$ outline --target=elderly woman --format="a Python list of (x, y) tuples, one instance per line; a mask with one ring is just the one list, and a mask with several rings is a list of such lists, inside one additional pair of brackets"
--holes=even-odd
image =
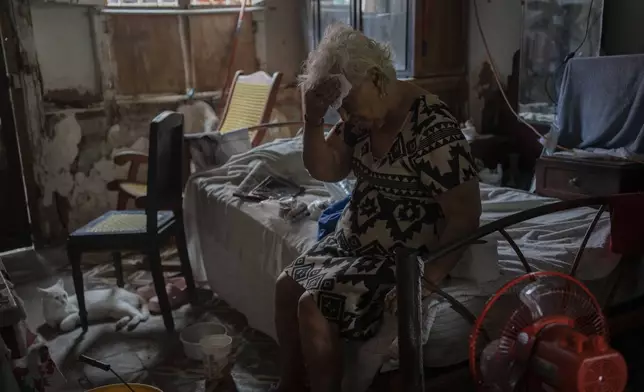
[[(394, 250), (400, 246), (429, 252), (470, 233), (478, 228), (481, 207), (477, 174), (468, 145), (448, 108), (437, 97), (410, 83), (397, 80), (390, 49), (343, 24), (329, 27), (316, 50), (310, 53), (300, 80), (305, 93), (305, 116), (303, 157), (304, 165), (313, 177), (323, 182), (336, 182), (346, 178), (352, 170), (358, 181), (334, 233), (325, 237), (286, 268), (276, 283), (276, 328), (282, 356), (281, 380), (275, 391), (305, 391), (307, 383), (314, 392), (339, 392), (342, 377), (340, 339), (369, 339), (377, 332), (383, 316), (385, 297), (396, 284)], [(342, 119), (325, 138), (322, 119), (331, 104), (339, 98), (344, 78), (352, 85), (338, 110)], [(435, 264), (425, 266), (425, 277), (435, 282), (442, 280), (461, 256), (455, 253)]]

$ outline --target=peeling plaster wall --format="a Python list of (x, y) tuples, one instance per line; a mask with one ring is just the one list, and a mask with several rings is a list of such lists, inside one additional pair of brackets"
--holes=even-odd
[(48, 235), (53, 239), (58, 238), (59, 231), (64, 232), (76, 229), (107, 210), (115, 208), (116, 202), (116, 193), (107, 191), (106, 186), (109, 181), (118, 178), (123, 178), (127, 173), (127, 167), (116, 166), (111, 159), (115, 153), (128, 149), (147, 151), (147, 132), (149, 120), (162, 109), (148, 107), (142, 108), (120, 108), (123, 118), (116, 124), (108, 127), (106, 114), (100, 110), (92, 112), (77, 112), (69, 110), (47, 115), (46, 127), (47, 135), (41, 141), (41, 149), (34, 166), (38, 175), (37, 180), (42, 190), (42, 203), (44, 208), (56, 211), (60, 226), (50, 228)]
[[(42, 81), (46, 113), (42, 116), (31, 113), (30, 118), (45, 118), (41, 134), (31, 134), (36, 182), (41, 193), (39, 202), (44, 237), (51, 242), (63, 241), (66, 234), (116, 206), (116, 193), (107, 191), (107, 182), (117, 178), (125, 178), (128, 168), (116, 166), (112, 160), (115, 153), (128, 149), (147, 152), (149, 121), (162, 110), (177, 110), (185, 114), (186, 132), (198, 132), (215, 128), (218, 121), (208, 103), (118, 105), (116, 118), (108, 118), (105, 110), (93, 104), (102, 102), (100, 90), (100, 73), (97, 66), (87, 8), (36, 3), (31, 6), (34, 39)], [(257, 23), (256, 51), (259, 62), (267, 72), (281, 71), (285, 73), (283, 85), (293, 81), (304, 55), (298, 48), (299, 40), (287, 27), (277, 28), (290, 13), (289, 7), (297, 4), (297, 0), (272, 0), (271, 12), (253, 15)], [(295, 87), (280, 90), (272, 120), (289, 121), (301, 119), (299, 92)], [(268, 138), (294, 134), (295, 129), (276, 129)], [(296, 49), (267, 51), (267, 46), (277, 42), (282, 46)], [(141, 181), (146, 178), (142, 170)]]
[(95, 60), (91, 37), (92, 36), (90, 22), (88, 15), (90, 9), (86, 7), (75, 7), (46, 4), (38, 4), (31, 7), (35, 43), (39, 61), (46, 101), (66, 101), (99, 100), (100, 90), (100, 82)]
[[(518, 0), (476, 0), (478, 6), (481, 23), (494, 61), (503, 82), (507, 83), (507, 76), (511, 74), (512, 56), (520, 46), (522, 27), (522, 2)], [(484, 103), (478, 97), (478, 89), (479, 73), (487, 60), (487, 55), (477, 25), (474, 12), (473, 4), (470, 4), (469, 39), (469, 83), (470, 87), (469, 102), (470, 115), (476, 126), (480, 129), (482, 111)]]
[[(150, 119), (163, 110), (176, 110), (185, 114), (187, 124), (195, 124), (210, 116), (211, 112), (201, 113), (207, 104), (198, 101), (192, 104), (176, 105), (136, 105), (119, 107), (120, 120), (112, 126), (108, 126), (106, 114), (101, 110), (90, 112), (80, 112), (72, 110), (62, 111), (47, 116), (47, 137), (42, 139), (42, 153), (36, 163), (39, 175), (38, 181), (43, 189), (42, 205), (58, 210), (62, 230), (73, 230), (86, 223), (100, 214), (116, 207), (116, 193), (107, 191), (106, 186), (109, 181), (127, 176), (127, 166), (116, 166), (112, 159), (116, 153), (126, 150), (148, 151), (148, 129)], [(145, 180), (145, 170), (141, 170), (139, 180)], [(186, 131), (199, 132), (202, 128), (194, 128)]]

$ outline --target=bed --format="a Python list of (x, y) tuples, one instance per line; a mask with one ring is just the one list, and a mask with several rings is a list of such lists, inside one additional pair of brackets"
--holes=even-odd
[[(301, 199), (308, 202), (329, 196), (324, 184), (312, 179), (301, 165), (301, 138), (277, 140), (233, 157), (223, 166), (195, 174), (188, 181), (184, 202), (186, 232), (191, 262), (197, 279), (207, 283), (220, 297), (246, 316), (251, 327), (274, 337), (273, 314), (274, 282), (282, 270), (317, 239), (317, 223), (309, 218), (291, 225), (278, 217), (278, 205), (272, 202), (253, 203), (241, 201), (232, 194), (255, 166), (263, 165), (266, 170), (288, 178), (306, 189)], [(521, 249), (533, 270), (568, 271), (586, 231), (598, 210), (587, 207), (537, 217), (507, 228), (507, 233)], [(467, 357), (467, 338), (471, 325), (444, 301), (435, 298), (425, 303), (424, 323), (429, 323), (425, 340), (424, 361), (426, 367), (442, 367), (465, 361)], [(504, 282), (526, 271), (515, 252), (501, 234), (495, 233), (484, 238), (489, 241), (497, 241), (500, 274), (495, 280), (483, 282), (453, 278), (443, 285), (443, 290), (465, 305), (472, 313), (478, 314), (487, 300)], [(577, 276), (599, 293), (613, 274), (620, 258), (608, 250), (609, 217), (607, 213), (600, 216), (582, 257)], [(482, 214), (481, 225), (509, 216), (517, 212), (558, 201), (517, 190), (481, 184)], [(644, 293), (644, 283), (618, 293), (613, 303), (623, 302)]]

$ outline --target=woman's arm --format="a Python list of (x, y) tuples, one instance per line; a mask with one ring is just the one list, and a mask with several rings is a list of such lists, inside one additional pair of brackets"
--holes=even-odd
[[(469, 146), (461, 131), (458, 123), (443, 103), (435, 99), (428, 102), (429, 98), (420, 102), (416, 124), (418, 137), (416, 145), (420, 147), (412, 159), (412, 163), (418, 172), (421, 182), (441, 207), (444, 219), (439, 228), (438, 240), (432, 250), (436, 250), (473, 232), (478, 228), (481, 211), (481, 205), (477, 172)], [(456, 264), (462, 256), (464, 249), (460, 249), (449, 254), (439, 260), (425, 266), (425, 277), (437, 285)]]
[(329, 136), (325, 139), (323, 125), (323, 118), (329, 107), (340, 95), (340, 84), (337, 78), (329, 78), (304, 93), (305, 122), (303, 140), (303, 157), (304, 165), (314, 179), (326, 182), (336, 182), (345, 178), (351, 170), (351, 160), (354, 144), (346, 143), (344, 138), (349, 130), (345, 123), (340, 122), (334, 127)]
[[(461, 184), (438, 196), (436, 199), (443, 211), (445, 219), (445, 225), (440, 235), (436, 250), (461, 238), (470, 234), (478, 229), (480, 218), (482, 211), (478, 179), (474, 178), (466, 182)], [(439, 284), (456, 265), (462, 256), (466, 248), (462, 248), (448, 254), (434, 263), (425, 265), (425, 278), (431, 282)]]
[(323, 126), (317, 123), (309, 124), (307, 120), (304, 127), (303, 146), (303, 160), (305, 168), (308, 170), (312, 177), (320, 181), (329, 182), (337, 182), (347, 177), (351, 169), (351, 159), (353, 151), (352, 147), (345, 143), (342, 136), (344, 128), (344, 123), (338, 123), (331, 131), (328, 137), (325, 140)]

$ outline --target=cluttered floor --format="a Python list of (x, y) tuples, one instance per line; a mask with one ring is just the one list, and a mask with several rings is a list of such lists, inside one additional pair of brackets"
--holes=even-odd
[[(59, 387), (62, 392), (74, 392), (87, 390), (93, 387), (119, 382), (115, 375), (77, 362), (78, 355), (83, 354), (110, 364), (116, 373), (128, 382), (150, 384), (166, 391), (189, 392), (203, 391), (222, 392), (256, 392), (265, 391), (278, 380), (277, 344), (269, 337), (248, 327), (244, 316), (227, 305), (206, 287), (199, 287), (200, 306), (194, 309), (187, 305), (173, 312), (177, 330), (199, 321), (214, 321), (225, 325), (234, 340), (234, 366), (229, 376), (217, 385), (206, 384), (201, 362), (189, 360), (184, 354), (178, 334), (167, 335), (160, 316), (154, 316), (131, 331), (116, 331), (112, 322), (90, 326), (89, 331), (82, 337), (80, 328), (65, 335), (51, 329), (44, 323), (38, 287), (48, 287), (59, 279), (63, 279), (66, 289), (72, 292), (71, 272), (67, 266), (46, 277), (16, 285), (17, 294), (24, 300), (28, 326), (46, 339), (52, 357), (64, 375), (66, 382)], [(623, 335), (613, 340), (612, 345), (624, 354), (629, 367), (629, 391), (642, 391), (642, 371), (644, 367), (644, 335), (637, 331)], [(84, 261), (84, 274), (86, 290), (116, 285), (112, 264), (103, 257), (93, 256)], [(126, 288), (134, 289), (148, 284), (152, 281), (142, 256), (130, 256), (123, 259)], [(468, 391), (473, 390), (469, 380), (467, 369), (463, 368), (432, 386), (431, 390), (449, 390)], [(163, 253), (164, 269), (169, 276), (174, 274), (180, 269), (175, 249)]]
[[(270, 338), (248, 327), (244, 316), (229, 307), (224, 301), (220, 300), (206, 287), (199, 287), (200, 307), (195, 309), (187, 305), (173, 312), (177, 330), (199, 321), (216, 321), (226, 326), (234, 341), (235, 364), (229, 377), (217, 385), (205, 385), (202, 363), (185, 358), (178, 334), (167, 335), (160, 316), (154, 316), (131, 331), (116, 331), (112, 322), (91, 326), (83, 337), (80, 328), (65, 334), (52, 330), (44, 323), (38, 287), (47, 287), (62, 279), (68, 292), (73, 292), (70, 268), (62, 268), (50, 277), (17, 285), (16, 292), (24, 302), (29, 327), (43, 336), (47, 341), (52, 356), (67, 380), (60, 390), (72, 392), (86, 390), (92, 387), (119, 382), (114, 375), (78, 362), (78, 354), (84, 354), (109, 364), (126, 382), (152, 384), (165, 391), (189, 392), (198, 391), (265, 391), (278, 379), (277, 344)], [(86, 290), (116, 285), (112, 263), (97, 255), (84, 261), (84, 274)], [(134, 289), (148, 284), (152, 281), (143, 258), (135, 255), (123, 259), (126, 288)], [(163, 253), (164, 269), (168, 275), (174, 274), (180, 269), (175, 249)]]

